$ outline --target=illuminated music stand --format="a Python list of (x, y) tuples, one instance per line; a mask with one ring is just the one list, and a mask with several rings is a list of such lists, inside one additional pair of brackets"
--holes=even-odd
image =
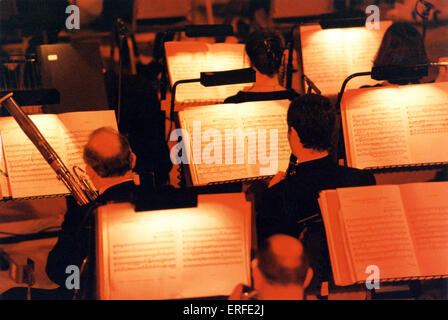
[(163, 64), (161, 78), (161, 86), (160, 90), (161, 96), (161, 100), (166, 100), (166, 93), (168, 82), (167, 75), (167, 71), (166, 58), (164, 44), (169, 33), (170, 34), (180, 32), (185, 32), (186, 37), (190, 38), (207, 37), (214, 37), (231, 36), (234, 34), (232, 25), (222, 24), (215, 24), (211, 25), (187, 25), (183, 27), (170, 29), (165, 31), (162, 35), (160, 43), (161, 56), (163, 60)]
[[(175, 99), (176, 91), (178, 85), (188, 83), (193, 83), (198, 82), (205, 87), (235, 84), (247, 83), (251, 83), (256, 81), (256, 75), (255, 71), (251, 68), (246, 68), (242, 69), (239, 69), (227, 71), (211, 72), (200, 72), (200, 78), (194, 79), (186, 79), (177, 81), (173, 84), (171, 100), (170, 113), (170, 127), (168, 135), (166, 141), (168, 142), (174, 120)], [(183, 187), (186, 185), (183, 173), (182, 166), (180, 166), (180, 186)], [(181, 157), (182, 148), (179, 152)]]
[(345, 160), (345, 153), (343, 149), (340, 152), (339, 143), (341, 132), (341, 113), (340, 106), (345, 89), (349, 81), (357, 77), (366, 76), (371, 76), (371, 79), (381, 81), (416, 79), (422, 78), (428, 76), (428, 71), (430, 66), (437, 67), (446, 67), (448, 63), (433, 63), (417, 65), (401, 66), (398, 65), (388, 66), (373, 67), (371, 71), (352, 74), (344, 80), (339, 93), (336, 105), (336, 113), (335, 126), (333, 134), (332, 152), (333, 159), (336, 163), (340, 155)]
[[(95, 261), (98, 275), (95, 280), (97, 285), (96, 299), (145, 299), (156, 300), (179, 299), (199, 297), (226, 297), (236, 283), (250, 284), (250, 254), (252, 246), (251, 237), (252, 231), (251, 204), (240, 190), (238, 193), (197, 194), (193, 205), (157, 209), (151, 208), (134, 208), (135, 199), (130, 202), (108, 204), (99, 208), (95, 215), (96, 247)], [(203, 255), (206, 251), (191, 252), (191, 240), (196, 241), (200, 238), (201, 243), (214, 244), (209, 255), (209, 261), (199, 260), (196, 255)], [(141, 258), (136, 260), (119, 257), (123, 251), (113, 249), (118, 242), (127, 246), (135, 244), (133, 253), (123, 253), (126, 256), (138, 254)], [(176, 197), (181, 190), (171, 190), (164, 196), (168, 201)], [(224, 255), (224, 248), (231, 246), (233, 253)], [(129, 269), (118, 270), (124, 261), (128, 264)], [(167, 254), (177, 260), (162, 261)], [(221, 231), (233, 230), (232, 238)], [(222, 263), (227, 259), (231, 259), (229, 264)], [(170, 192), (177, 192), (173, 197)], [(239, 260), (231, 257), (237, 255)], [(185, 243), (179, 246), (174, 243)], [(238, 242), (232, 239), (238, 237)]]
[[(299, 71), (293, 69), (293, 53), (295, 41), (294, 40), (294, 33), (296, 28), (301, 26), (302, 24), (315, 22), (319, 23), (322, 29), (348, 28), (365, 26), (366, 20), (365, 13), (356, 11), (352, 12), (347, 12), (326, 14), (315, 16), (292, 18), (287, 19), (295, 22), (289, 33), (289, 38), (286, 46), (288, 49), (288, 59), (286, 71), (286, 89), (292, 89), (292, 73)], [(302, 80), (306, 80), (304, 77)]]

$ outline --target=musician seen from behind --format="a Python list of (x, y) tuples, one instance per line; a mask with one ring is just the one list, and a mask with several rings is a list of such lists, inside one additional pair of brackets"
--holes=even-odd
[[(328, 98), (315, 94), (307, 94), (296, 98), (292, 101), (287, 113), (288, 139), (292, 154), (290, 164), (286, 173), (280, 172), (271, 181), (267, 189), (256, 197), (255, 203), (257, 215), (256, 219), (258, 239), (260, 243), (273, 234), (281, 233), (290, 235), (297, 238), (301, 235), (304, 246), (310, 257), (310, 263), (315, 275), (313, 282), (322, 280), (322, 276), (329, 273), (329, 261), (328, 252), (323, 225), (320, 219), (320, 211), (318, 202), (319, 192), (323, 190), (358, 186), (375, 185), (375, 178), (371, 173), (353, 168), (341, 166), (334, 162), (329, 153), (331, 148), (332, 137), (335, 120), (335, 111)], [(318, 219), (312, 219), (305, 223), (297, 223), (314, 215)]]
[(256, 82), (242, 91), (239, 91), (236, 95), (226, 98), (224, 103), (237, 103), (253, 101), (280, 100), (287, 99), (291, 100), (298, 95), (293, 89), (287, 90), (280, 83), (280, 71), (282, 64), (284, 49), (284, 42), (282, 36), (274, 31), (264, 29), (260, 29), (251, 33), (246, 40), (245, 50), (250, 60), (251, 66), (256, 72)]
[[(131, 200), (136, 189), (133, 178), (133, 170), (136, 158), (131, 149), (127, 138), (111, 128), (105, 127), (96, 130), (91, 134), (84, 149), (84, 159), (86, 166), (86, 172), (99, 194), (98, 198), (93, 202), (83, 206), (71, 205), (66, 212), (57, 243), (49, 254), (46, 267), (47, 274), (51, 280), (64, 288), (68, 275), (66, 271), (67, 266), (74, 265), (81, 269), (84, 259), (94, 252), (94, 247), (93, 209), (97, 206), (111, 202), (127, 202)], [(86, 269), (86, 279), (90, 278), (89, 273)], [(87, 265), (93, 267), (93, 263)]]
[[(394, 22), (386, 31), (384, 35), (373, 64), (374, 67), (390, 66), (407, 66), (424, 65), (430, 63), (427, 54), (423, 37), (420, 33), (412, 24), (405, 22)], [(402, 85), (423, 83), (426, 79), (422, 77), (417, 78), (412, 78), (388, 80), (383, 82), (380, 86), (391, 85)]]
[(253, 291), (249, 292), (243, 292), (243, 285), (239, 284), (233, 291), (228, 300), (247, 300), (251, 299), (264, 300), (305, 300), (305, 295), (304, 291), (309, 284), (313, 276), (313, 271), (310, 267), (307, 255), (300, 241), (288, 235), (277, 234), (270, 237), (259, 247), (257, 257), (252, 262)]

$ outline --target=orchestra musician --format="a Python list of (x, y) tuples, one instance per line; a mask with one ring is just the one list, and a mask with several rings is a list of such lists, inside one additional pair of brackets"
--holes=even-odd
[(237, 285), (229, 297), (229, 300), (247, 300), (255, 298), (258, 300), (304, 300), (305, 296), (304, 291), (309, 284), (313, 276), (313, 271), (310, 267), (307, 255), (300, 241), (288, 235), (277, 234), (268, 238), (259, 248), (256, 259), (252, 260), (253, 292), (243, 292), (243, 284)]
[(255, 205), (257, 214), (256, 218), (258, 242), (260, 243), (273, 234), (281, 233), (290, 235), (297, 238), (303, 236), (303, 244), (309, 255), (311, 264), (316, 276), (316, 281), (329, 272), (329, 260), (324, 229), (321, 221), (308, 224), (297, 224), (302, 220), (319, 214), (318, 196), (321, 190), (358, 186), (375, 185), (375, 179), (373, 174), (358, 169), (340, 166), (334, 162), (329, 154), (335, 119), (335, 112), (328, 98), (315, 94), (307, 94), (296, 98), (291, 103), (287, 114), (288, 134), (288, 139), (292, 152), (290, 165), (286, 173), (280, 172), (271, 180), (269, 188), (256, 197)]
[[(117, 201), (126, 202), (131, 200), (135, 192), (136, 186), (133, 179), (133, 169), (135, 165), (136, 158), (132, 151), (126, 138), (112, 128), (103, 127), (96, 130), (91, 134), (84, 150), (84, 160), (86, 164), (86, 172), (99, 194), (98, 198), (94, 202), (84, 206), (76, 206), (69, 208), (65, 216), (56, 245), (50, 252), (47, 260), (46, 271), (50, 279), (61, 286), (65, 286), (67, 275), (65, 271), (67, 266), (76, 265), (81, 269), (84, 259), (90, 255), (94, 249), (92, 229), (93, 221), (92, 209), (99, 205)], [(90, 277), (91, 273), (87, 272), (86, 280)]]
[(251, 66), (256, 70), (256, 81), (252, 86), (247, 88), (243, 91), (239, 91), (236, 95), (227, 98), (223, 103), (237, 103), (253, 101), (280, 100), (287, 99), (291, 100), (298, 95), (293, 89), (287, 90), (279, 84), (279, 72), (282, 62), (284, 47), (283, 39), (278, 33), (269, 30), (261, 29), (253, 32), (249, 35), (245, 45), (245, 50), (251, 62)]
[[(405, 22), (394, 22), (386, 31), (384, 35), (373, 64), (374, 67), (389, 66), (411, 66), (428, 64), (429, 60), (426, 51), (424, 41), (420, 33), (412, 24)], [(417, 78), (413, 79), (399, 79), (386, 81), (381, 85), (397, 85), (416, 84), (421, 82), (423, 78)]]
[[(54, 290), (48, 290), (36, 288), (31, 288), (31, 300), (40, 300), (73, 299), (75, 292), (66, 288), (66, 281), (69, 274), (65, 273), (68, 266), (77, 266), (83, 276), (83, 282), (81, 283), (82, 297), (86, 299), (94, 298), (95, 293), (93, 289), (95, 285), (93, 271), (94, 263), (85, 263), (92, 259), (95, 247), (94, 238), (94, 217), (92, 213), (96, 207), (111, 202), (130, 202), (137, 188), (134, 182), (132, 170), (135, 164), (136, 158), (132, 151), (126, 138), (112, 128), (102, 127), (92, 132), (85, 147), (83, 156), (86, 164), (86, 172), (99, 194), (95, 200), (84, 205), (77, 205), (73, 199), (69, 198), (67, 202), (68, 209), (65, 214), (57, 242), (48, 255), (46, 267), (46, 272), (50, 280), (61, 286)], [(26, 299), (27, 295), (27, 288), (13, 288), (3, 293), (0, 299), (11, 299), (15, 300)]]

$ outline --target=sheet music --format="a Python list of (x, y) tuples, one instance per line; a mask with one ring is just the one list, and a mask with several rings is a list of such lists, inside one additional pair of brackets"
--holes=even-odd
[(401, 193), (408, 220), (410, 232), (414, 241), (414, 245), (422, 276), (426, 276), (443, 275), (448, 274), (448, 223), (448, 182), (440, 182), (436, 183), (417, 183), (400, 185)]
[(409, 129), (409, 138), (410, 152), (413, 163), (421, 163), (444, 162), (448, 161), (448, 83), (434, 83), (428, 84), (400, 87), (400, 98), (404, 106)]
[[(179, 42), (174, 41), (165, 43), (166, 56), (171, 85), (180, 80), (200, 78), (200, 72), (223, 71), (246, 68), (250, 67), (249, 60), (244, 50), (244, 44), (234, 44), (226, 43), (208, 44), (203, 42), (187, 41)], [(188, 103), (198, 101), (224, 101), (224, 99), (235, 94), (239, 91), (248, 86), (248, 84), (239, 84), (211, 87), (205, 87), (198, 83), (179, 84), (176, 90), (176, 102), (181, 102)]]
[[(349, 75), (360, 72), (366, 72), (371, 70), (374, 58), (379, 47), (383, 36), (387, 28), (391, 25), (391, 21), (382, 21), (380, 24), (380, 30), (368, 29), (364, 27), (331, 29), (323, 29), (318, 25), (305, 25), (300, 27), (303, 64), (303, 73), (314, 82), (324, 95), (335, 95), (339, 93), (343, 82)], [(357, 88), (364, 85), (375, 85), (377, 82), (369, 77), (362, 77), (358, 79), (355, 78), (348, 83), (347, 88)]]
[[(12, 197), (17, 198), (23, 197), (38, 196), (49, 194), (61, 194), (69, 192), (64, 184), (58, 180), (56, 174), (39, 151), (29, 139), (15, 121), (10, 117), (0, 119), (4, 147), (6, 164), (11, 188)], [(64, 162), (65, 160), (65, 146), (60, 140), (60, 132), (56, 115), (32, 115), (30, 117), (47, 141)]]
[(325, 229), (333, 275), (335, 284), (343, 286), (354, 284), (357, 280), (355, 277), (353, 268), (350, 257), (350, 251), (347, 242), (343, 240), (345, 237), (343, 221), (339, 218), (340, 204), (336, 190), (324, 190), (319, 193), (319, 198), (318, 200), (322, 216)]
[(448, 112), (445, 107), (448, 102), (448, 83), (443, 83), (402, 86), (389, 86), (385, 87), (350, 90), (345, 93), (341, 106), (344, 119), (344, 137), (346, 145), (348, 164), (357, 168), (376, 167), (425, 163), (444, 162), (448, 161)]
[(237, 283), (250, 283), (250, 206), (242, 194), (200, 195), (198, 199), (198, 207), (162, 211), (134, 212), (130, 204), (122, 204), (105, 207), (99, 212), (100, 239), (103, 249), (98, 255), (105, 272), (101, 274), (102, 299), (169, 299), (229, 295)]
[[(367, 276), (365, 270), (370, 265), (379, 266), (381, 278), (389, 278), (419, 276), (419, 269), (407, 221), (402, 204), (401, 195), (398, 186), (386, 185), (378, 186), (336, 189), (340, 202), (343, 222), (347, 233), (348, 245), (350, 249), (357, 280), (365, 280)], [(399, 258), (400, 264), (395, 263)], [(375, 204), (373, 207), (368, 204)]]
[[(287, 135), (286, 115), (290, 100), (281, 100), (207, 106), (179, 112), (179, 116), (182, 128), (186, 129), (189, 134), (190, 140), (186, 145), (189, 155), (190, 166), (195, 185), (203, 185), (208, 183), (256, 177), (275, 174), (280, 170), (286, 170), (289, 162), (290, 150)], [(207, 131), (215, 134), (213, 138), (203, 140)], [(207, 160), (207, 154), (213, 159)], [(201, 129), (200, 133), (194, 131)]]
[[(70, 193), (62, 181), (58, 180), (56, 173), (50, 166), (39, 151), (19, 126), (13, 117), (4, 117), (0, 119), (1, 136), (3, 140), (3, 145), (5, 169), (8, 175), (7, 179), (0, 178), (0, 186), (4, 197), (9, 196), (16, 198), (62, 194)], [(97, 128), (107, 126), (117, 129), (114, 113), (112, 110), (101, 111), (75, 112), (57, 115), (43, 114), (30, 116), (30, 118), (65, 165), (72, 172), (73, 165), (78, 165), (81, 169), (86, 168), (82, 156), (83, 148), (91, 132)], [(0, 163), (0, 168), (4, 164)]]

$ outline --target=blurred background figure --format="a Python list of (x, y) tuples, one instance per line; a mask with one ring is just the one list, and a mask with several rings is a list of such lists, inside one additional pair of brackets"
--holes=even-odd
[[(419, 31), (412, 25), (406, 22), (395, 22), (389, 27), (384, 35), (383, 39), (374, 61), (373, 67), (398, 65), (399, 66), (408, 66), (426, 64), (430, 62), (427, 55), (423, 38)], [(417, 78), (415, 79), (391, 80), (385, 83), (397, 84), (400, 85), (421, 83), (422, 78)]]
[(257, 256), (252, 262), (253, 287), (254, 291), (248, 294), (242, 292), (243, 287), (241, 284), (236, 287), (229, 299), (232, 300), (244, 300), (253, 295), (259, 300), (304, 300), (305, 296), (304, 291), (309, 284), (313, 276), (313, 270), (310, 268), (308, 258), (300, 241), (290, 236), (279, 234), (269, 237), (259, 249)]

